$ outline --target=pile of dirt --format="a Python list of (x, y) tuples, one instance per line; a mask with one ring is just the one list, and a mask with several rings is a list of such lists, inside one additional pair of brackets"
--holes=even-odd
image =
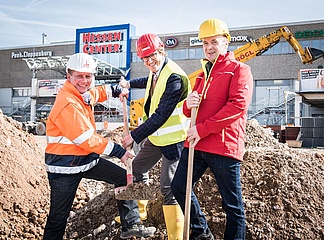
[(48, 184), (43, 164), (44, 158), (44, 148), (36, 142), (34, 136), (26, 132), (21, 130), (21, 124), (7, 117), (0, 112), (0, 204), (0, 239), (40, 239), (42, 235), (48, 210), (49, 202), (49, 193)]
[[(246, 144), (246, 151), (241, 170), (241, 178), (245, 205), (247, 229), (247, 239), (324, 239), (324, 214), (323, 209), (324, 191), (323, 186), (324, 164), (324, 155), (323, 150), (313, 149), (296, 149), (290, 148), (285, 144), (279, 143), (272, 135), (271, 130), (263, 128), (256, 121), (252, 120), (247, 123)], [(0, 239), (41, 239), (49, 207), (49, 189), (44, 164), (44, 140), (22, 131), (19, 123), (7, 117), (0, 112), (0, 230)], [(113, 219), (118, 215), (113, 185), (89, 180), (83, 180), (78, 190), (68, 223), (65, 239), (119, 239), (120, 225)], [(214, 177), (208, 170), (197, 184), (194, 190), (208, 219), (208, 223), (216, 239), (222, 239), (225, 226), (226, 217), (221, 207), (221, 200)], [(148, 202), (148, 219), (144, 221), (144, 225), (153, 225), (157, 227), (157, 233), (151, 239), (167, 239), (162, 208), (162, 197)], [(114, 131), (103, 133), (106, 137), (121, 143), (123, 129), (119, 128)], [(149, 172), (153, 182), (158, 182), (160, 173), (160, 162)], [(109, 159), (115, 162), (119, 164), (119, 159)]]

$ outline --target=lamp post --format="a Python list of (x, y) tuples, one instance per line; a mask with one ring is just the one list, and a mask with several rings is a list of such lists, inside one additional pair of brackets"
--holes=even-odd
[(42, 43), (43, 45), (47, 42), (46, 41), (47, 34), (43, 32), (42, 35)]

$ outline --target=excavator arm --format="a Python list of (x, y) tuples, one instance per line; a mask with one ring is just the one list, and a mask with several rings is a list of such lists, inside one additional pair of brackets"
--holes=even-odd
[[(237, 61), (245, 62), (257, 56), (261, 55), (269, 49), (279, 43), (280, 39), (283, 38), (287, 41), (298, 55), (303, 63), (304, 64), (308, 63), (309, 64), (318, 59), (324, 57), (324, 53), (322, 50), (306, 47), (304, 50), (297, 40), (290, 31), (287, 26), (283, 26), (277, 30), (268, 34), (264, 35), (257, 39), (253, 40), (239, 48), (233, 51), (234, 54)], [(192, 86), (193, 86), (198, 75), (202, 70), (200, 69), (188, 75)]]

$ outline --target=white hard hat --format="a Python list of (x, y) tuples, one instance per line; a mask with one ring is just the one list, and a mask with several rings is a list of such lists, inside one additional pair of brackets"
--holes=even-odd
[(92, 56), (88, 54), (84, 53), (76, 53), (70, 57), (67, 63), (66, 70), (66, 71), (69, 69), (74, 70), (79, 72), (96, 73), (96, 66), (97, 66)]

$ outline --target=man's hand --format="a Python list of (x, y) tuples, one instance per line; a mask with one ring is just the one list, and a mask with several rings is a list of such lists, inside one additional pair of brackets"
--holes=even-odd
[(194, 126), (190, 128), (187, 132), (187, 136), (189, 138), (187, 138), (189, 143), (192, 142), (192, 145), (190, 146), (194, 147), (195, 147), (195, 146), (201, 138), (200, 137), (197, 131), (196, 126)]
[(128, 158), (132, 158), (131, 159), (135, 157), (134, 154), (129, 151), (126, 151), (122, 158), (120, 159), (122, 163), (126, 166), (126, 162)]
[(192, 92), (193, 93), (188, 94), (187, 98), (186, 103), (188, 109), (195, 108), (197, 108), (198, 107), (200, 102), (201, 94), (197, 94), (199, 93), (196, 91)]
[(132, 147), (134, 141), (130, 134), (128, 135), (126, 135), (122, 141), (122, 144), (125, 149), (129, 148), (127, 147)]
[(121, 78), (121, 81), (119, 83), (120, 86), (124, 88), (129, 89), (130, 87), (130, 85), (128, 81), (123, 78)]
[(129, 90), (125, 88), (123, 88), (123, 89), (119, 96), (120, 101), (123, 102), (124, 95), (125, 96), (127, 100), (129, 94)]

